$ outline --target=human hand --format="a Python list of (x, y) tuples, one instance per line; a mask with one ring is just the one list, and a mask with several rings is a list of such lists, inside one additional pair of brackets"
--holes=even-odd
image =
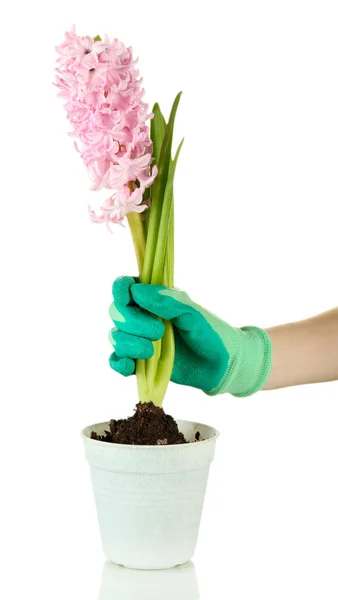
[(152, 342), (161, 339), (164, 333), (164, 325), (156, 316), (173, 323), (175, 338), (175, 355), (174, 366), (171, 378), (173, 382), (198, 388), (211, 395), (228, 392), (236, 396), (248, 396), (262, 388), (269, 374), (271, 366), (271, 342), (266, 332), (256, 327), (234, 328), (192, 301), (186, 293), (180, 290), (159, 286), (137, 283), (133, 277), (120, 277), (113, 284), (114, 301), (110, 308), (110, 315), (115, 325), (109, 336), (115, 351), (110, 358), (110, 366), (116, 371), (126, 376), (132, 375), (135, 371), (135, 359), (149, 359), (154, 351)]

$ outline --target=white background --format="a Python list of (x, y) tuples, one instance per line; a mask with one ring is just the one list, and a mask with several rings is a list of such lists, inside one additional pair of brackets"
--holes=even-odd
[[(113, 235), (89, 222), (86, 205), (99, 203), (69, 136), (64, 111), (52, 85), (56, 46), (75, 22), (80, 35), (108, 34), (130, 44), (139, 57), (148, 103), (159, 101), (166, 115), (177, 91), (184, 90), (175, 137), (186, 136), (176, 182), (176, 286), (187, 290), (191, 297), (235, 326), (250, 324), (266, 327), (304, 318), (337, 305), (338, 87), (338, 14), (336, 2), (322, 0), (170, 2), (130, 0), (126, 2), (71, 0), (17, 2), (2, 7), (1, 114), (2, 184), (1, 225), (1, 493), (2, 597), (97, 599), (103, 562), (88, 472), (78, 431), (87, 424), (130, 414), (136, 402), (135, 378), (125, 380), (108, 369), (111, 286), (115, 276), (137, 272), (128, 230), (117, 229)], [(338, 484), (337, 383), (263, 393), (241, 400), (226, 396), (212, 399), (193, 389), (170, 387), (164, 408), (175, 416), (209, 423), (222, 431), (212, 471), (195, 565), (201, 599), (337, 599)], [(189, 598), (186, 592), (174, 591), (173, 598)]]

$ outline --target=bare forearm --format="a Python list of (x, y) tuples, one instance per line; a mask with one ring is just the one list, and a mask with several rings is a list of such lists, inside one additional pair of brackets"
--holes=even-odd
[(264, 389), (268, 390), (303, 384), (338, 380), (338, 307), (332, 310), (307, 320), (275, 327), (267, 330), (272, 342), (273, 355), (271, 372)]

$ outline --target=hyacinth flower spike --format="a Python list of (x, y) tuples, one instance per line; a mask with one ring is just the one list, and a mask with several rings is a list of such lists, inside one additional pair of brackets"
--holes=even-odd
[[(141, 282), (174, 287), (174, 225), (173, 182), (181, 144), (172, 159), (172, 142), (175, 118), (181, 94), (176, 98), (167, 124), (157, 103), (154, 107), (153, 112), (149, 113), (147, 104), (143, 101), (144, 91), (132, 50), (117, 39), (111, 40), (106, 36), (102, 37), (78, 36), (74, 27), (66, 35), (63, 43), (56, 48), (59, 54), (56, 70), (56, 85), (63, 100), (75, 146), (88, 170), (92, 191), (109, 190), (109, 196), (101, 204), (99, 212), (89, 207), (89, 216), (93, 223), (104, 223), (110, 231), (116, 223), (122, 225), (127, 217), (133, 240)], [(139, 395), (141, 402), (153, 401), (157, 406), (162, 404), (172, 371), (174, 358), (174, 338), (171, 322), (163, 322), (164, 334), (160, 340), (153, 340), (153, 354), (149, 359), (135, 361)], [(120, 357), (114, 355), (110, 360), (118, 361)], [(146, 123), (151, 119), (151, 131)]]

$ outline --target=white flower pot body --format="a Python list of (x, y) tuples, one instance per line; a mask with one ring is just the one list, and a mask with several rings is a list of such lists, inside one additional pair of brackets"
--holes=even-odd
[[(184, 564), (192, 558), (196, 545), (210, 466), (213, 459), (218, 431), (205, 425), (184, 421), (177, 421), (180, 430), (191, 443), (187, 444), (167, 446), (138, 446), (107, 443), (89, 439), (92, 431), (101, 434), (110, 427), (107, 422), (86, 427), (82, 432), (86, 455), (90, 468), (104, 553), (107, 558), (114, 563), (128, 568), (149, 570), (166, 569)], [(198, 430), (203, 441), (194, 442)]]

